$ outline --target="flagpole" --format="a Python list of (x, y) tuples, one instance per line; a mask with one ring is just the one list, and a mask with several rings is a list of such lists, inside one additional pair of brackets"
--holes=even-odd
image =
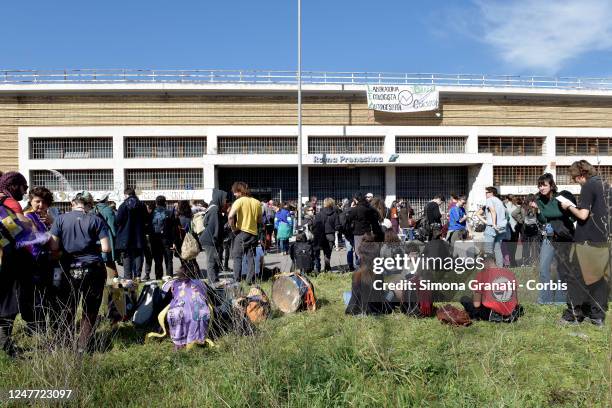
[(297, 11), (298, 20), (297, 24), (298, 30), (297, 49), (298, 47), (297, 74), (298, 96), (297, 95), (298, 103), (298, 135), (297, 142), (298, 164), (298, 204), (297, 208), (298, 212), (297, 217), (297, 224), (301, 226), (302, 218), (302, 92), (301, 85), (302, 87), (301, 68), (301, 0), (298, 0), (298, 13)]

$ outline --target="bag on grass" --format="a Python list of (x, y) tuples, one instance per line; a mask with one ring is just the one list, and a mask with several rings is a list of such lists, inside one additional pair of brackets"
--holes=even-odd
[(437, 319), (443, 323), (448, 324), (454, 326), (468, 326), (472, 323), (469, 316), (465, 310), (461, 310), (447, 303), (446, 305), (436, 310), (436, 315)]
[(253, 323), (258, 323), (265, 320), (269, 317), (271, 311), (271, 307), (269, 299), (265, 292), (258, 286), (253, 286), (250, 290), (246, 297), (238, 298), (237, 303), (244, 312), (248, 319)]
[(157, 282), (156, 281), (145, 283), (136, 303), (135, 310), (132, 320), (133, 324), (137, 327), (152, 327), (156, 322), (156, 318), (158, 315), (170, 301), (170, 297), (162, 291)]

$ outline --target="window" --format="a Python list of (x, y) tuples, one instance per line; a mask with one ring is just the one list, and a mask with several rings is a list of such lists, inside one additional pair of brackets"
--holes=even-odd
[(537, 178), (544, 173), (545, 166), (493, 166), (493, 173), (494, 185), (499, 186), (503, 185), (524, 186), (537, 185)]
[(29, 155), (30, 159), (70, 159), (113, 158), (113, 147), (112, 138), (108, 137), (92, 138), (84, 137), (82, 138), (31, 138), (29, 141)]
[(196, 169), (125, 169), (125, 182), (127, 186), (142, 190), (199, 190), (203, 188), (203, 170), (198, 168)]
[(435, 153), (465, 153), (466, 137), (456, 137), (396, 137), (396, 153), (432, 154)]
[(379, 154), (384, 152), (384, 137), (308, 137), (308, 150), (309, 154)]
[[(555, 180), (557, 185), (563, 185), (576, 184), (571, 179), (569, 175), (569, 166), (556, 166), (556, 176)], [(594, 166), (598, 173), (602, 178), (603, 180), (608, 182), (612, 181), (612, 166)]]
[(263, 201), (274, 200), (282, 200), (284, 201), (297, 199), (297, 167), (219, 167), (217, 172), (219, 189), (230, 192), (232, 184), (237, 181), (242, 181), (247, 183), (253, 197)]
[(207, 142), (206, 137), (128, 137), (124, 139), (125, 153), (125, 158), (178, 158), (201, 157), (206, 154)]
[(333, 198), (339, 203), (345, 198), (351, 199), (356, 192), (361, 192), (365, 194), (369, 192), (379, 197), (384, 198), (385, 194), (385, 171), (383, 167), (366, 167), (356, 168), (334, 167), (311, 167), (308, 169), (309, 179), (309, 195), (317, 197), (322, 204), (324, 198), (329, 197)]
[(297, 137), (218, 137), (218, 154), (297, 154)]
[(544, 139), (543, 137), (508, 137), (486, 136), (479, 136), (478, 141), (478, 147), (479, 153), (491, 153), (497, 156), (541, 156), (543, 151)]
[(112, 190), (114, 185), (113, 178), (113, 170), (34, 170), (30, 172), (30, 187), (43, 186), (48, 188), (53, 191), (67, 191), (88, 190), (93, 191)]
[(556, 154), (560, 156), (586, 156), (609, 155), (612, 151), (612, 138), (589, 138), (567, 137), (556, 137)]

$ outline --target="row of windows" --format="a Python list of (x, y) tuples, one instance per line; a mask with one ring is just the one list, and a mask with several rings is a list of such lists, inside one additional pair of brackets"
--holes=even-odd
[[(113, 158), (113, 140), (109, 136), (99, 138), (30, 138), (29, 159), (66, 159)], [(193, 158), (205, 156), (207, 149), (207, 137), (125, 137), (124, 142), (124, 158)], [(297, 154), (297, 137), (218, 137), (217, 154)], [(308, 154), (382, 154), (384, 150), (384, 137), (308, 137)], [(543, 154), (545, 137), (515, 137), (482, 136), (478, 138), (478, 153), (490, 153), (496, 156), (539, 156)], [(398, 136), (395, 142), (395, 152), (402, 154), (441, 154), (464, 153), (467, 138), (455, 136), (412, 137)], [(556, 142), (556, 155), (563, 156), (607, 155), (612, 154), (612, 138), (575, 138), (557, 137)]]
[[(113, 169), (103, 169), (101, 170), (34, 170), (30, 172), (30, 186), (44, 186), (53, 191), (76, 191), (81, 190), (102, 191), (114, 189)], [(140, 190), (197, 190), (203, 188), (203, 169), (125, 169), (125, 184)]]

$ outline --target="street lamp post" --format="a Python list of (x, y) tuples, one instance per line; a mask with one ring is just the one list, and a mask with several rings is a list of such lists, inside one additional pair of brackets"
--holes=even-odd
[(298, 30), (298, 44), (297, 79), (298, 93), (297, 98), (298, 108), (298, 135), (297, 142), (298, 164), (298, 204), (297, 208), (298, 212), (297, 217), (297, 224), (301, 226), (302, 220), (302, 96), (301, 87), (302, 83), (301, 74), (301, 0), (298, 0), (298, 20), (297, 24)]

